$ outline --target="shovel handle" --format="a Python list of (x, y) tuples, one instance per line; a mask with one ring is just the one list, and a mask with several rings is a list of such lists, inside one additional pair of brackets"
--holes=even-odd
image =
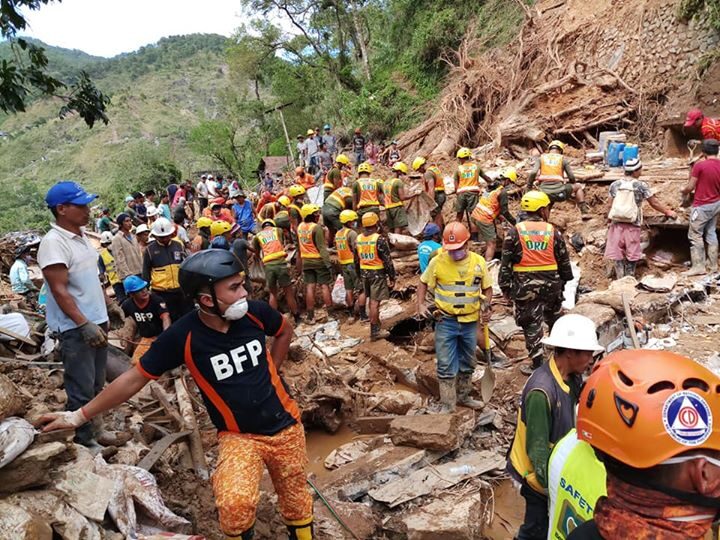
[(489, 328), (487, 324), (483, 324), (484, 341), (484, 345), (486, 358), (489, 365), (491, 361), (491, 353), (489, 333)]

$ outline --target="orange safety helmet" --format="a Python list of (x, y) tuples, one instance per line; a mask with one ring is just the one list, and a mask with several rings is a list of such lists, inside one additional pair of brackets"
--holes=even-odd
[(596, 365), (580, 396), (577, 423), (578, 437), (612, 458), (633, 468), (649, 468), (690, 450), (706, 449), (720, 451), (720, 430), (713, 427), (713, 412), (720, 412), (720, 378), (705, 367), (684, 356), (672, 352), (649, 350), (626, 350), (612, 353)]
[(443, 232), (443, 247), (449, 251), (460, 249), (466, 244), (470, 237), (470, 234), (466, 226), (462, 222), (456, 221), (446, 225), (446, 226)]

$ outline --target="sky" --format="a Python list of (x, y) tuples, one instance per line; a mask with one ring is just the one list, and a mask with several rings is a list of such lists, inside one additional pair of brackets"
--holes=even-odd
[(61, 4), (54, 2), (35, 11), (25, 12), (29, 28), (22, 34), (39, 39), (47, 44), (72, 49), (78, 49), (93, 55), (109, 57), (125, 52), (130, 52), (168, 36), (195, 33), (214, 33), (229, 36), (246, 20), (241, 11), (241, 0), (63, 0)]

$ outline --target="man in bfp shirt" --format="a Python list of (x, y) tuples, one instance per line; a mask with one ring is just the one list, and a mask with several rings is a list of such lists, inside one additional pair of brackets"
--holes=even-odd
[(135, 322), (140, 339), (133, 353), (132, 364), (136, 365), (141, 357), (146, 353), (159, 334), (170, 326), (171, 320), (167, 306), (163, 298), (156, 294), (148, 292), (148, 282), (137, 276), (128, 276), (123, 282), (124, 291), (129, 296), (121, 305), (124, 315)]
[[(278, 496), (278, 503), (292, 540), (312, 540), (312, 498), (307, 488), (305, 472), (307, 461), (305, 438), (298, 407), (277, 371), (285, 359), (293, 333), (292, 325), (277, 311), (264, 302), (248, 301), (239, 260), (228, 250), (209, 249), (194, 254), (184, 261), (179, 272), (182, 290), (198, 304), (199, 308), (184, 316), (159, 336), (137, 365), (119, 377), (86, 406), (71, 412), (45, 414), (38, 422), (47, 424), (45, 431), (81, 426), (91, 418), (123, 403), (143, 388), (148, 381), (184, 364), (198, 385), (209, 415), (218, 430), (219, 448), (218, 466), (212, 478), (221, 529), (228, 538), (247, 540), (252, 538), (263, 466), (267, 467)], [(271, 347), (266, 347), (266, 336), (274, 336)]]

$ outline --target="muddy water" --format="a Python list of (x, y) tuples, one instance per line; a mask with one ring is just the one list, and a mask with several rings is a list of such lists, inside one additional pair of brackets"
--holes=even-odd
[(344, 424), (336, 433), (332, 434), (319, 430), (311, 430), (306, 433), (306, 438), (307, 452), (309, 460), (308, 471), (314, 473), (317, 477), (321, 478), (329, 472), (324, 466), (324, 461), (329, 454), (338, 447), (362, 436), (360, 436)]

